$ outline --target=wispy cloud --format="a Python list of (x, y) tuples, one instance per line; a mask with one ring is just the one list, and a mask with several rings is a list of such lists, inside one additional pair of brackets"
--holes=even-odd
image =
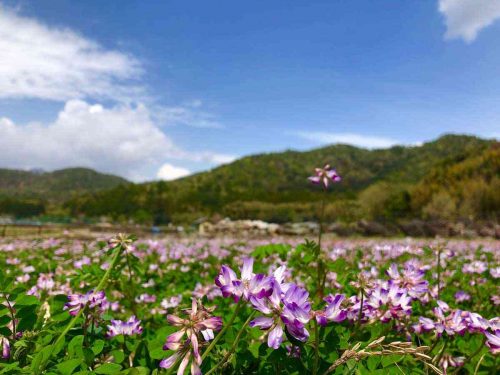
[(215, 128), (219, 129), (223, 128), (222, 123), (218, 121), (215, 115), (203, 109), (203, 104), (201, 100), (196, 100), (176, 106), (162, 107), (155, 108), (155, 113), (159, 121), (167, 125), (177, 125), (188, 126), (198, 128)]
[(32, 98), (61, 101), (80, 98), (108, 99), (126, 101), (145, 95), (145, 90), (136, 80), (141, 76), (143, 69), (138, 59), (122, 51), (106, 49), (101, 45), (69, 29), (51, 27), (35, 19), (22, 16), (15, 10), (0, 5), (0, 98)]
[(370, 149), (383, 148), (387, 148), (400, 143), (396, 140), (390, 138), (350, 133), (340, 133), (318, 132), (301, 131), (293, 133), (293, 134), (301, 138), (317, 144), (347, 144)]
[(438, 7), (439, 11), (444, 15), (447, 28), (445, 38), (448, 39), (462, 38), (465, 42), (469, 43), (475, 40), (479, 32), (486, 27), (494, 23), (500, 16), (500, 0), (439, 0)]

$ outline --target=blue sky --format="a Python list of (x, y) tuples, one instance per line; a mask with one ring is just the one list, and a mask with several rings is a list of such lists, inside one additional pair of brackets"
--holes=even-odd
[(486, 137), (500, 136), (500, 47), (500, 0), (344, 1), (171, 1), (157, 2), (133, 1), (0, 1), (0, 50), (8, 52), (0, 55), (0, 167), (56, 169), (73, 165), (86, 166), (139, 181), (159, 178), (170, 179), (218, 165), (244, 155), (288, 149), (307, 149), (338, 142), (373, 148), (399, 143), (416, 144), (449, 132), (475, 134)]

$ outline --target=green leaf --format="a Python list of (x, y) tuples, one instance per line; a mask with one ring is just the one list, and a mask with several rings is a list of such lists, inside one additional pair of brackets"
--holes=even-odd
[(377, 368), (381, 361), (381, 358), (378, 356), (370, 356), (367, 361), (367, 365), (368, 369), (373, 371), (374, 370)]
[(116, 363), (122, 363), (125, 358), (125, 354), (120, 350), (113, 350), (111, 353), (112, 357), (113, 356), (115, 364)]
[(151, 372), (150, 371), (148, 368), (144, 367), (134, 367), (136, 368), (131, 368), (128, 373), (128, 375), (147, 375)]
[(119, 372), (121, 370), (122, 366), (115, 363), (106, 363), (96, 368), (94, 371), (97, 374), (115, 374)]
[(77, 358), (76, 359), (72, 359), (65, 361), (61, 363), (56, 366), (58, 370), (63, 374), (61, 375), (68, 375), (72, 374), (75, 369), (80, 365), (83, 363), (81, 358)]
[(52, 345), (49, 345), (45, 347), (35, 355), (31, 364), (31, 368), (36, 374), (36, 372), (40, 367), (40, 363), (41, 365), (42, 361), (46, 361), (48, 360), (51, 353), (52, 347)]
[(97, 355), (101, 353), (104, 347), (105, 342), (104, 343), (104, 340), (97, 339), (92, 346), (92, 350), (95, 355)]
[(8, 324), (11, 320), (11, 319), (10, 315), (5, 315), (0, 317), (0, 326), (4, 326)]
[(39, 300), (37, 297), (30, 295), (24, 295), (24, 294), (18, 296), (15, 301), (16, 302), (16, 306), (22, 306), (39, 305)]
[(84, 336), (82, 335), (78, 335), (73, 338), (68, 345), (68, 355), (70, 358), (73, 357), (78, 357), (82, 358), (83, 356), (83, 346)]

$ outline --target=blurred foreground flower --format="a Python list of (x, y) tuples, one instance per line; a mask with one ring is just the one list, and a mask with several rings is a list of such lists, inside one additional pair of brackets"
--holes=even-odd
[[(182, 358), (177, 373), (183, 374), (190, 360), (192, 359), (191, 366), (191, 374), (201, 374), (200, 367), (202, 360), (199, 350), (201, 337), (206, 341), (211, 341), (214, 337), (214, 331), (220, 330), (222, 326), (222, 318), (212, 316), (211, 314), (214, 308), (206, 308), (198, 300), (192, 299), (192, 309), (185, 309), (184, 312), (189, 316), (185, 319), (181, 318), (175, 315), (168, 315), (167, 319), (169, 323), (180, 328), (180, 330), (168, 336), (163, 349), (176, 351), (173, 355), (165, 359), (160, 362), (160, 367), (165, 369), (173, 367), (178, 359)], [(183, 342), (184, 336), (187, 337)]]
[(10, 345), (9, 340), (5, 337), (0, 337), (0, 343), (2, 347), (2, 358), (4, 359), (8, 359), (10, 356)]
[(496, 330), (494, 334), (488, 333), (490, 332), (485, 332), (486, 340), (487, 338), (486, 344), (490, 349), (491, 353), (495, 354), (500, 354), (500, 330)]

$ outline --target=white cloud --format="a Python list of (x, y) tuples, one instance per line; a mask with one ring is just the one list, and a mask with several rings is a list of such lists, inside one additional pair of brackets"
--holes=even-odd
[(204, 151), (189, 152), (178, 147), (172, 141), (154, 122), (147, 107), (143, 105), (132, 106), (122, 105), (106, 108), (98, 104), (92, 105), (82, 100), (72, 100), (67, 102), (55, 121), (49, 124), (32, 123), (21, 126), (6, 118), (0, 118), (0, 167), (19, 168), (24, 169), (38, 167), (50, 170), (60, 168), (79, 166), (89, 167), (101, 171), (118, 174), (134, 180), (142, 180), (151, 178), (151, 170), (155, 171), (169, 159), (180, 160), (203, 163), (203, 168), (226, 162), (233, 157), (227, 155)]
[(362, 134), (344, 133), (312, 132), (303, 132), (296, 132), (295, 135), (307, 140), (320, 144), (333, 144), (337, 143), (344, 144), (348, 144), (360, 147), (372, 149), (379, 148), (387, 148), (400, 143), (394, 139), (382, 137), (361, 135)]
[(95, 42), (68, 29), (50, 27), (34, 19), (22, 16), (18, 12), (0, 5), (0, 98), (35, 98), (62, 101), (78, 98), (100, 98), (127, 101), (144, 95), (144, 90), (132, 81), (141, 75), (142, 69), (137, 59), (122, 52), (107, 49)]
[(188, 169), (180, 167), (178, 167), (168, 163), (164, 163), (160, 168), (157, 173), (156, 177), (159, 179), (168, 181), (177, 179), (188, 175), (192, 173), (188, 170)]
[(484, 28), (490, 25), (500, 18), (500, 0), (439, 0), (439, 11), (444, 15), (447, 28), (445, 38), (450, 39), (460, 38), (469, 43), (474, 41), (480, 31)]

